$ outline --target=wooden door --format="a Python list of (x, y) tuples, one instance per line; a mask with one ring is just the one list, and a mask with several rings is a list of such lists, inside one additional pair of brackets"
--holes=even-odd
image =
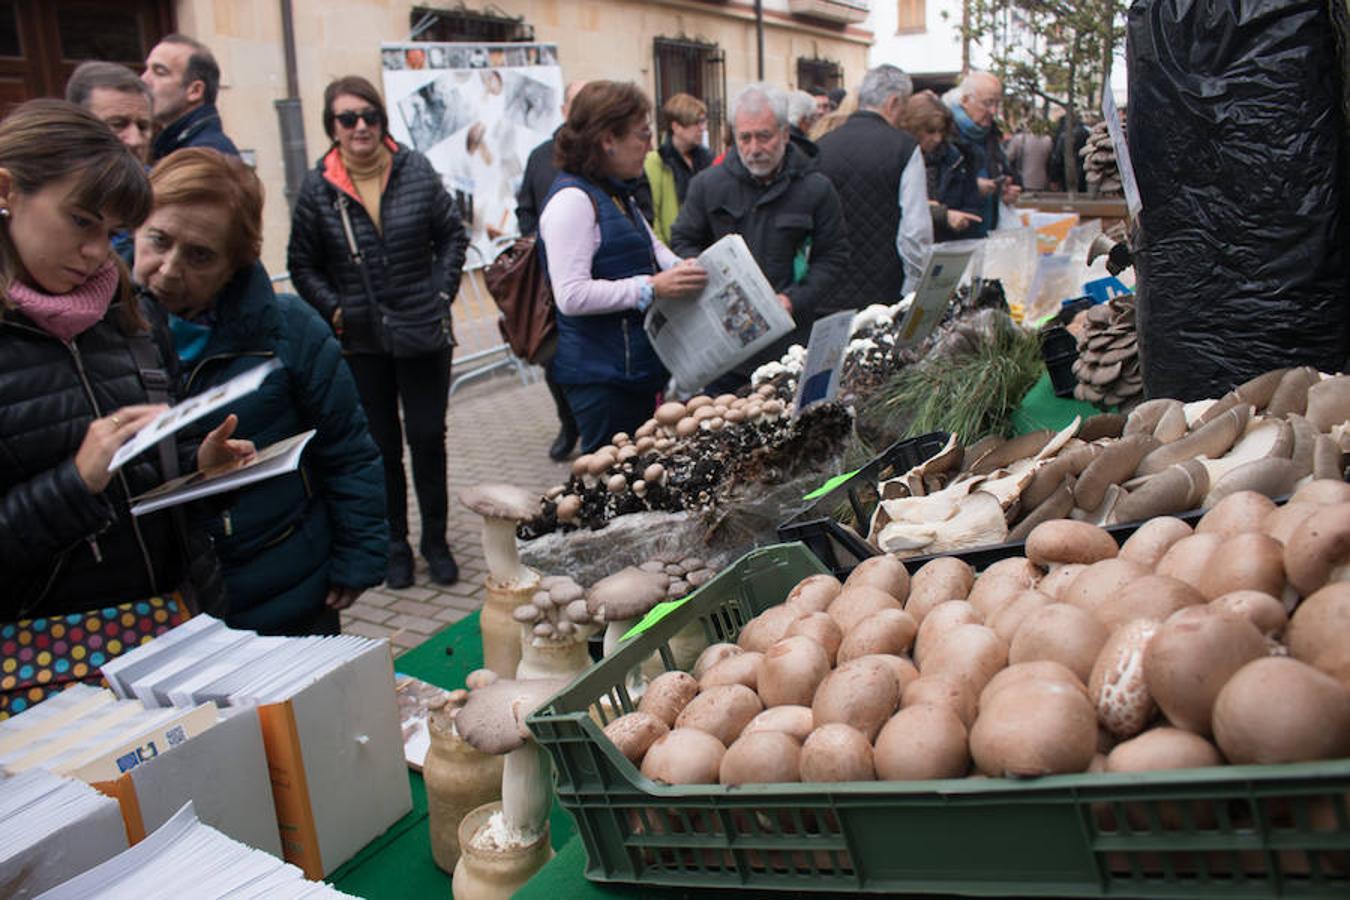
[(151, 47), (173, 28), (172, 0), (0, 0), (0, 111), (30, 98), (44, 96), (62, 96), (69, 76), (79, 63), (93, 59), (122, 63), (139, 71)]

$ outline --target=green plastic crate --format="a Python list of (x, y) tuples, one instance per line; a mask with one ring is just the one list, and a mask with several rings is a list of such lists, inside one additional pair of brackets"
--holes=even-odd
[(826, 570), (804, 546), (795, 542), (752, 551), (697, 592), (683, 606), (582, 675), (529, 719), (529, 726), (555, 762), (559, 800), (574, 816), (588, 856), (587, 878), (598, 881), (707, 888), (1024, 896), (1232, 897), (1350, 897), (1350, 760), (1299, 765), (1224, 767), (1164, 773), (1060, 776), (1023, 780), (969, 778), (921, 782), (667, 787), (647, 779), (604, 738), (600, 724), (635, 708), (624, 687), (624, 674), (655, 652), (672, 668), (667, 640), (684, 626), (699, 621), (710, 641), (734, 640), (745, 620), (781, 601), (797, 580)]

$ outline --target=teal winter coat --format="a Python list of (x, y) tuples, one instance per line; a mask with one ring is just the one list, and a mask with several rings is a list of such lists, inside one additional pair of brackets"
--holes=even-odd
[(232, 412), (240, 417), (235, 437), (251, 440), (259, 449), (313, 427), (318, 432), (305, 449), (301, 470), (224, 495), (224, 503), (211, 498), (197, 504), (196, 520), (212, 537), (225, 574), (229, 625), (275, 635), (337, 630), (337, 615), (323, 604), (330, 586), (364, 588), (380, 583), (385, 576), (388, 539), (383, 471), (353, 379), (331, 330), (314, 309), (295, 295), (274, 293), (266, 270), (258, 263), (233, 276), (216, 302), (211, 335), (199, 358), (182, 366), (183, 396), (196, 396), (273, 357), (285, 367), (270, 374), (259, 389), (184, 430), (197, 441)]

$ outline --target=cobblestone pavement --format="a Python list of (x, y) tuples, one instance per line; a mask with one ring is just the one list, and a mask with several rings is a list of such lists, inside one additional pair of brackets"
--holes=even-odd
[[(559, 427), (551, 398), (542, 378), (524, 386), (513, 370), (503, 370), (465, 384), (450, 397), (448, 416), (448, 443), (450, 510), (448, 540), (461, 569), (457, 585), (443, 587), (430, 583), (424, 562), (418, 558), (415, 585), (398, 591), (383, 586), (366, 591), (342, 616), (343, 632), (390, 639), (398, 652), (418, 645), (432, 634), (482, 606), (485, 565), (480, 542), (480, 517), (459, 504), (457, 494), (462, 487), (481, 482), (504, 482), (540, 492), (562, 481), (569, 470), (569, 463), (553, 463), (546, 453)], [(416, 549), (420, 522), (410, 484), (410, 542)]]

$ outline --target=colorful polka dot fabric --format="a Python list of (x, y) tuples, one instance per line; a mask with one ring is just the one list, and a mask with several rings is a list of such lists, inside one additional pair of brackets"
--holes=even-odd
[(107, 686), (98, 670), (107, 661), (150, 640), (187, 620), (190, 615), (180, 595), (174, 594), (87, 612), (0, 625), (0, 721), (19, 713), (76, 682)]

